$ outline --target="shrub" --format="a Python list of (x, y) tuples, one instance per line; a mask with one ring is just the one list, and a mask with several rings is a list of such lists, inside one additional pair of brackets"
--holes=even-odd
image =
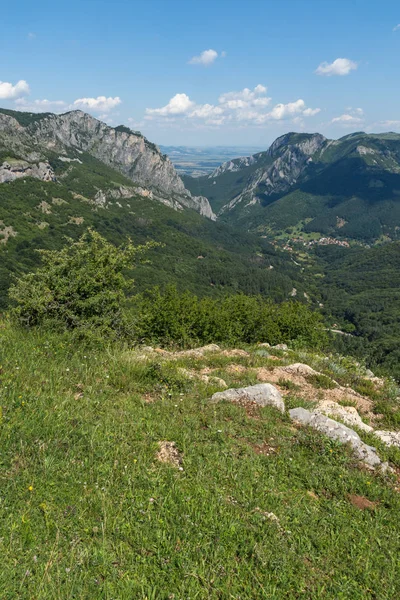
[(275, 304), (261, 297), (252, 297), (241, 294), (218, 299), (205, 298), (200, 299), (189, 292), (179, 293), (174, 286), (168, 286), (163, 293), (159, 288), (155, 288), (142, 295), (135, 298), (135, 313), (136, 317), (135, 336), (142, 341), (184, 346), (196, 343), (224, 343), (228, 344), (266, 342), (273, 344), (297, 340), (298, 343), (317, 347), (325, 340), (325, 334), (322, 328), (320, 315), (312, 311), (305, 305), (293, 302)]
[(124, 268), (131, 267), (133, 260), (152, 244), (136, 247), (129, 241), (124, 247), (116, 247), (109, 243), (98, 233), (90, 229), (77, 241), (68, 240), (68, 244), (60, 250), (41, 250), (42, 266), (33, 273), (22, 275), (10, 289), (9, 294), (16, 304), (10, 313), (22, 324), (29, 327), (46, 324), (46, 323), (69, 329), (96, 330), (104, 334), (120, 334), (126, 326), (124, 315), (125, 292), (133, 286), (133, 280), (126, 278), (123, 273)]

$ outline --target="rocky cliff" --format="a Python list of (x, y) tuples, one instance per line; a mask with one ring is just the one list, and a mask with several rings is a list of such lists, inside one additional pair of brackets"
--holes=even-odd
[[(265, 153), (256, 155), (257, 161), (261, 165), (250, 176), (242, 191), (236, 196), (224, 207), (224, 211), (230, 210), (243, 201), (246, 205), (257, 203), (261, 194), (269, 196), (273, 194), (283, 194), (293, 187), (304, 174), (313, 159), (312, 157), (323, 149), (327, 141), (325, 137), (319, 134), (310, 134), (298, 135), (289, 133), (278, 138)], [(255, 157), (249, 157), (248, 164), (253, 164), (250, 159)]]
[[(161, 153), (157, 146), (147, 140), (144, 136), (125, 127), (113, 128), (81, 111), (73, 111), (60, 115), (46, 113), (42, 115), (32, 115), (32, 119), (20, 117), (25, 113), (0, 114), (0, 154), (6, 156), (8, 152), (25, 161), (25, 176), (36, 176), (40, 178), (43, 168), (39, 168), (39, 163), (45, 163), (49, 153), (57, 154), (61, 160), (70, 161), (80, 159), (68, 157), (70, 151), (87, 153), (126, 176), (134, 182), (154, 190), (156, 198), (174, 206), (179, 205), (191, 208), (212, 219), (215, 218), (207, 199), (193, 196), (185, 187), (169, 159)], [(5, 182), (11, 179), (8, 159), (6, 166), (3, 162), (0, 168), (0, 175)]]

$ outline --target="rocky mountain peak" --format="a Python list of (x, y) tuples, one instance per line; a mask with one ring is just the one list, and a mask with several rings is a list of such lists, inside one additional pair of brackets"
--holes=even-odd
[(141, 134), (124, 127), (113, 128), (79, 109), (58, 115), (46, 112), (40, 115), (10, 111), (0, 112), (0, 146), (11, 151), (28, 162), (33, 161), (45, 160), (49, 153), (67, 154), (71, 149), (80, 152), (86, 152), (127, 177), (136, 183), (150, 188), (156, 191), (155, 197), (174, 205), (179, 204), (193, 209), (210, 218), (215, 218), (212, 210), (206, 198), (195, 197), (187, 190), (168, 157), (162, 154), (157, 146), (149, 141)]
[(282, 149), (286, 149), (295, 147), (305, 154), (312, 155), (323, 147), (328, 140), (322, 135), (318, 133), (312, 134), (301, 134), (293, 132), (290, 132), (279, 137), (273, 142), (268, 150), (270, 156), (274, 157), (281, 153)]

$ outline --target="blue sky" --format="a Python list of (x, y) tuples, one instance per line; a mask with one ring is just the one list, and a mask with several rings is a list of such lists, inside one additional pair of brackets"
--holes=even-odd
[(400, 131), (400, 5), (398, 1), (356, 0), (171, 0), (123, 1), (76, 0), (53, 2), (20, 0), (7, 6), (0, 20), (0, 106), (22, 110), (64, 112), (73, 108), (85, 110), (113, 125), (123, 123), (141, 131), (155, 143), (177, 145), (266, 145), (286, 131), (318, 131), (329, 137), (339, 137), (353, 131)]

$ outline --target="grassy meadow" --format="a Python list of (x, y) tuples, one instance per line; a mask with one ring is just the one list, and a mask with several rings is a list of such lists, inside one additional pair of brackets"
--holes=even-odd
[[(211, 404), (211, 394), (222, 389), (219, 377), (230, 387), (257, 383), (256, 370), (301, 361), (323, 369), (325, 374), (361, 387), (378, 405), (384, 395), (395, 395), (389, 384), (378, 394), (368, 387), (350, 359), (328, 359), (299, 351), (261, 350), (259, 346), (244, 346), (245, 353), (212, 352), (201, 357), (167, 355), (121, 345), (78, 345), (71, 335), (19, 330), (5, 321), (0, 323), (0, 404), (2, 408), (0, 431), (0, 596), (2, 600), (28, 600), (105, 599), (112, 600), (205, 599), (369, 599), (390, 600), (400, 596), (399, 568), (400, 498), (396, 473), (372, 473), (361, 468), (346, 449), (316, 433), (294, 425), (288, 417), (271, 408), (250, 408), (227, 403)], [(157, 460), (161, 441), (174, 441), (180, 458), (174, 465)], [(312, 405), (296, 397), (296, 386), (287, 383), (286, 407)], [(400, 465), (399, 456), (376, 443), (377, 449), (395, 465)], [(210, 373), (208, 382), (202, 380), (201, 373)]]

